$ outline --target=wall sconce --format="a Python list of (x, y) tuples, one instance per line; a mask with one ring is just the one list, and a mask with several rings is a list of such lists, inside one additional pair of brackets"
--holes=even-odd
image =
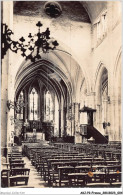
[(109, 105), (110, 103), (110, 96), (108, 96), (108, 100), (107, 98)]
[(15, 107), (15, 102), (13, 102), (10, 100), (7, 101), (7, 106), (10, 111), (11, 107), (13, 110)]
[(71, 121), (75, 119), (75, 115), (71, 113), (70, 115), (69, 113), (68, 120), (70, 120)]
[(103, 125), (103, 129), (106, 129), (107, 126), (111, 126), (110, 125), (109, 121), (107, 124), (104, 120)]
[[(9, 110), (12, 109), (13, 109), (17, 112), (15, 113), (20, 113), (21, 109), (21, 108), (25, 107), (26, 104), (24, 102), (20, 103), (19, 103), (15, 101), (14, 102), (10, 100), (7, 101), (7, 106)], [(28, 103), (27, 102), (27, 104), (28, 104)]]
[(16, 119), (12, 116), (10, 116), (11, 124), (12, 126), (16, 121)]

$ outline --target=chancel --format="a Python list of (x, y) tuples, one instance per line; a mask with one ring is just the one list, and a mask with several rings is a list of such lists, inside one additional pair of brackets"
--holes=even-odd
[(121, 179), (122, 172), (121, 165), (121, 140), (122, 136), (121, 129), (121, 53), (122, 38), (121, 34), (122, 24), (122, 5), (120, 1), (33, 1), (1, 1), (1, 104), (1, 188), (45, 188), (65, 187), (69, 188), (76, 187), (87, 188), (95, 187), (120, 188), (122, 184)]

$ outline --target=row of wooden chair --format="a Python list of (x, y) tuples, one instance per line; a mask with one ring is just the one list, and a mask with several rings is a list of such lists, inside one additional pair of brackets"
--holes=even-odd
[(25, 168), (25, 164), (23, 159), (22, 161), (22, 153), (18, 151), (11, 151), (8, 155), (8, 163), (6, 163), (7, 167), (7, 169), (3, 169), (1, 172), (1, 183), (2, 187), (11, 187), (20, 186), (24, 184), (27, 186), (28, 184), (28, 182), (30, 170), (31, 169)]
[(72, 150), (69, 151), (65, 149), (67, 148), (62, 148), (56, 147), (56, 145), (53, 147), (48, 146), (40, 145), (40, 147), (25, 145), (25, 156), (27, 151), (27, 157), (31, 160), (32, 165), (36, 168), (43, 178), (45, 182), (48, 182), (49, 186), (55, 187), (58, 186), (60, 187), (65, 186), (71, 187), (72, 186), (82, 186), (86, 187), (87, 186), (91, 183), (91, 185), (95, 183), (106, 184), (106, 186), (111, 186), (117, 183), (118, 181), (118, 185), (120, 185), (121, 179), (121, 163), (120, 159), (112, 158), (110, 160), (110, 157), (105, 158), (100, 156), (99, 157), (91, 152), (87, 153), (83, 152), (84, 153), (79, 153), (78, 151)]
[(59, 148), (64, 149), (68, 149), (69, 151), (73, 150), (81, 153), (86, 153), (95, 154), (96, 156), (100, 156), (105, 158), (116, 159), (121, 160), (121, 143), (117, 142), (119, 143), (99, 144), (76, 144), (64, 143), (66, 144), (62, 143), (54, 143), (51, 145), (57, 146)]

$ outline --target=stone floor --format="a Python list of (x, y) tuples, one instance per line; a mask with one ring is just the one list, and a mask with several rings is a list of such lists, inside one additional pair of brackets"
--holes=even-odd
[(26, 163), (25, 168), (29, 168), (30, 170), (29, 178), (28, 182), (28, 186), (27, 187), (42, 188), (48, 188), (47, 182), (46, 184), (44, 180), (43, 179), (43, 177), (42, 179), (39, 173), (38, 173), (34, 166), (31, 165), (31, 163), (27, 157), (23, 157), (24, 163)]

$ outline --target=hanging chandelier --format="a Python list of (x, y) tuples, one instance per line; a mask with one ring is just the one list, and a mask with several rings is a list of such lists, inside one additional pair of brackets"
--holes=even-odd
[[(59, 45), (56, 40), (51, 42), (49, 41), (50, 39), (50, 31), (48, 27), (45, 32), (41, 32), (40, 29), (43, 26), (41, 22), (39, 20), (38, 23), (35, 25), (38, 27), (38, 31), (37, 34), (32, 35), (30, 32), (28, 36), (29, 40), (27, 44), (24, 42), (26, 42), (24, 37), (22, 37), (18, 40), (20, 41), (13, 41), (11, 38), (11, 36), (13, 33), (8, 27), (6, 24), (2, 24), (1, 27), (1, 56), (3, 60), (4, 56), (4, 54), (5, 56), (8, 49), (9, 49), (13, 52), (16, 53), (19, 51), (20, 51), (22, 56), (25, 57), (26, 60), (32, 60), (30, 61), (34, 62), (37, 60), (41, 59), (41, 55), (40, 54), (41, 52), (46, 53), (47, 53), (51, 50), (53, 50)], [(34, 51), (36, 51), (36, 53), (34, 56)]]

